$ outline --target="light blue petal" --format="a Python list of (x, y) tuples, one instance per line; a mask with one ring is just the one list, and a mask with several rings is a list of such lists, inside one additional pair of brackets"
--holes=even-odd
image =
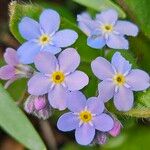
[(106, 43), (105, 44), (105, 40), (103, 36), (99, 36), (93, 35), (89, 37), (88, 37), (87, 41), (87, 45), (91, 47), (96, 49), (100, 49), (104, 47)]
[(129, 47), (129, 43), (128, 42), (123, 36), (111, 34), (106, 42), (107, 46), (114, 49), (128, 49)]
[(77, 19), (79, 28), (87, 35), (89, 35), (87, 36), (91, 35), (92, 31), (96, 29), (95, 28), (99, 27), (98, 26), (98, 23), (96, 21), (92, 20), (91, 16), (87, 13), (85, 12), (79, 15), (77, 15)]
[(96, 20), (100, 21), (101, 23), (108, 24), (115, 24), (118, 18), (118, 14), (115, 10), (111, 9), (107, 9), (109, 10), (105, 10), (101, 12), (101, 13), (96, 15)]
[(92, 97), (88, 99), (86, 105), (88, 110), (90, 110), (92, 114), (97, 114), (97, 115), (102, 113), (104, 110), (104, 105), (103, 100), (102, 102), (99, 98), (95, 97)]
[(32, 95), (33, 95), (37, 96), (46, 94), (50, 90), (52, 83), (50, 81), (49, 77), (45, 76), (41, 73), (36, 73), (28, 82), (28, 92)]
[(58, 59), (60, 67), (60, 71), (61, 70), (66, 73), (69, 73), (74, 72), (79, 65), (80, 63), (80, 56), (77, 51), (76, 49), (72, 48), (68, 48), (64, 50), (59, 54)]
[(79, 127), (79, 121), (78, 117), (71, 112), (70, 112), (63, 114), (58, 120), (57, 125), (58, 129), (65, 132), (67, 131), (71, 131), (74, 130), (78, 125)]
[(134, 69), (130, 71), (130, 72), (126, 77), (126, 81), (131, 87), (130, 89), (135, 91), (139, 91), (146, 90), (150, 85), (150, 76), (145, 72), (139, 69)]
[(68, 90), (73, 91), (77, 90), (81, 90), (83, 88), (88, 84), (89, 80), (88, 76), (83, 72), (81, 71), (76, 71), (68, 75), (65, 79), (65, 80)]
[(53, 45), (47, 44), (49, 45), (44, 46), (42, 49), (42, 51), (51, 52), (49, 53), (55, 54), (59, 53), (62, 49), (59, 47), (57, 47)]
[(45, 33), (50, 34), (57, 31), (59, 29), (60, 23), (60, 18), (59, 14), (55, 11), (51, 9), (47, 9), (43, 11), (40, 16), (39, 21), (41, 26)]
[(37, 45), (39, 44), (31, 41), (27, 41), (29, 42), (26, 42), (19, 47), (17, 51), (17, 54), (19, 58), (19, 61), (24, 64), (28, 64), (33, 63), (35, 56), (39, 53), (40, 49), (40, 45)]
[(54, 45), (56, 45), (58, 47), (67, 47), (73, 44), (77, 40), (78, 36), (78, 35), (75, 31), (67, 29), (59, 31), (53, 36), (53, 41)]
[(83, 110), (85, 108), (86, 104), (86, 98), (83, 94), (82, 92), (78, 91), (73, 91), (75, 92), (70, 92), (67, 98), (67, 106), (70, 111), (75, 112), (79, 112)]
[(37, 69), (41, 72), (46, 74), (50, 74), (54, 72), (55, 70), (56, 72), (56, 66), (58, 66), (58, 62), (55, 56), (49, 52), (45, 52), (47, 51), (43, 52), (40, 52), (35, 58), (34, 62)]
[(56, 109), (62, 110), (66, 109), (67, 106), (66, 101), (67, 103), (67, 99), (69, 92), (70, 91), (65, 90), (67, 89), (62, 86), (63, 85), (57, 84), (59, 85), (55, 85), (53, 89), (50, 91), (49, 91), (48, 95), (48, 99), (51, 106)]
[(114, 76), (114, 72), (112, 67), (109, 61), (108, 62), (105, 58), (101, 57), (97, 57), (96, 59), (92, 61), (91, 66), (93, 72), (95, 76), (99, 78), (100, 80), (104, 80), (108, 78), (112, 78)]
[(129, 62), (130, 61), (128, 61), (118, 52), (116, 52), (113, 56), (111, 62), (112, 64), (115, 68), (118, 73), (122, 73), (122, 74), (126, 73), (130, 71), (132, 66)]
[(120, 86), (118, 93), (115, 94), (114, 99), (114, 104), (116, 108), (120, 111), (128, 111), (133, 107), (133, 103), (134, 99), (133, 92), (129, 89), (123, 86), (121, 88)]
[(115, 86), (112, 81), (107, 81), (103, 80), (105, 81), (100, 82), (98, 86), (99, 96), (98, 96), (101, 101), (106, 102), (108, 101), (114, 96), (115, 92)]
[(39, 23), (32, 19), (28, 17), (24, 17), (19, 24), (19, 31), (23, 38), (27, 40), (29, 40), (37, 38), (40, 36), (40, 28)]
[(76, 129), (75, 133), (75, 137), (77, 142), (82, 145), (87, 145), (91, 144), (92, 140), (93, 141), (95, 134), (95, 128), (92, 126), (88, 124), (84, 124), (82, 125)]
[(128, 21), (117, 21), (116, 25), (115, 26), (115, 30), (121, 34), (123, 35), (136, 36), (137, 36), (138, 32), (139, 31), (137, 26), (134, 24)]
[(104, 113), (102, 114), (97, 116), (93, 118), (93, 121), (96, 129), (100, 131), (105, 132), (109, 131), (113, 128), (114, 124), (114, 122), (112, 118), (108, 115)]

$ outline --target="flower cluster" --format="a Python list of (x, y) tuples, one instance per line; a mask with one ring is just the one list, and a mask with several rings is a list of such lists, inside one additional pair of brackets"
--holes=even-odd
[[(113, 98), (116, 109), (120, 111), (129, 111), (134, 105), (134, 98), (133, 91), (143, 91), (150, 87), (150, 78), (147, 73), (139, 69), (131, 69), (132, 65), (119, 52), (115, 52), (110, 62), (104, 58), (100, 56), (91, 62), (91, 68), (94, 74), (100, 81), (98, 88), (98, 95), (94, 95), (87, 100), (84, 94), (79, 91), (87, 86), (90, 79), (87, 74), (77, 69), (80, 64), (80, 56), (77, 50), (73, 48), (66, 48), (76, 42), (78, 35), (76, 32), (70, 29), (66, 29), (58, 30), (60, 25), (60, 16), (56, 11), (49, 9), (45, 9), (41, 14), (38, 22), (26, 16), (20, 22), (18, 27), (21, 35), (26, 41), (15, 51), (13, 48), (7, 48), (4, 56), (7, 65), (0, 68), (0, 78), (4, 80), (8, 80), (5, 85), (5, 89), (14, 81), (20, 78), (29, 78), (27, 86), (28, 86), (28, 93), (30, 94), (24, 104), (24, 110), (28, 113), (38, 117), (40, 119), (48, 119), (52, 114), (53, 109), (63, 110), (67, 108), (70, 110), (58, 119), (57, 125), (58, 129), (65, 132), (75, 130), (75, 138), (78, 143), (82, 145), (97, 144), (105, 144), (109, 136), (115, 137), (115, 136), (119, 135), (122, 125), (118, 119), (105, 108), (105, 103)], [(118, 49), (128, 49), (128, 42), (125, 38), (125, 35), (136, 36), (138, 33), (138, 27), (131, 22), (118, 20), (118, 15), (115, 10), (109, 9), (97, 14), (94, 20), (86, 13), (77, 16), (79, 28), (88, 36), (87, 43), (90, 47), (100, 49), (106, 45), (111, 48)], [(28, 64), (33, 64), (32, 67)]]

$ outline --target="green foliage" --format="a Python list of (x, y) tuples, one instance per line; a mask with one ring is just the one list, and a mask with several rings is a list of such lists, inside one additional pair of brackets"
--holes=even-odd
[(138, 37), (134, 38), (130, 38), (130, 46), (133, 53), (134, 51), (134, 55), (135, 54), (138, 66), (142, 67), (143, 69), (149, 73), (150, 73), (150, 66), (148, 62), (149, 62), (150, 53), (149, 44), (150, 40), (148, 39), (144, 36), (140, 34)]
[(101, 150), (144, 150), (148, 149), (149, 142), (150, 136), (150, 132), (149, 127), (143, 126), (137, 125), (139, 126), (135, 126), (130, 129), (126, 129), (122, 131), (125, 133), (123, 133), (117, 137), (115, 138), (110, 139), (107, 144), (103, 146)]
[(37, 133), (32, 125), (24, 114), (17, 106), (10, 96), (5, 90), (0, 83), (0, 127), (1, 127), (8, 133), (18, 141), (23, 144), (28, 148), (34, 150), (44, 150), (46, 149), (41, 139)]
[(7, 89), (13, 99), (13, 100), (17, 101), (21, 100), (24, 96), (26, 92), (27, 88), (26, 90), (27, 86), (27, 80), (25, 79), (20, 79), (14, 82), (14, 83), (10, 85), (11, 86), (7, 88), (9, 89)]
[(131, 19), (134, 20), (139, 26), (139, 27), (146, 36), (150, 39), (150, 21), (149, 17), (150, 11), (149, 7), (150, 5), (150, 1), (148, 0), (124, 0), (123, 6), (127, 8), (127, 10), (126, 10)]
[(119, 15), (121, 18), (125, 18), (126, 16), (125, 12), (120, 8), (121, 7), (115, 4), (115, 3), (110, 0), (73, 0), (73, 1), (78, 3), (82, 5), (93, 9), (97, 11), (103, 11), (101, 10), (112, 8), (118, 11)]

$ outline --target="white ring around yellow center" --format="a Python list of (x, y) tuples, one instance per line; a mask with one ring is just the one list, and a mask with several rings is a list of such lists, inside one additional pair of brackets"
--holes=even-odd
[(103, 31), (104, 32), (108, 32), (106, 33), (111, 32), (113, 31), (113, 26), (110, 24), (104, 24), (106, 25), (102, 25), (101, 28)]
[(120, 86), (124, 85), (125, 81), (126, 83), (125, 76), (122, 74), (118, 74), (120, 73), (116, 74), (113, 78), (113, 82), (117, 85)]
[(79, 114), (79, 118), (83, 123), (87, 123), (91, 121), (92, 119), (92, 115), (90, 111), (84, 110), (86, 111), (81, 111)]
[(56, 71), (55, 73), (54, 71), (51, 78), (52, 80), (55, 84), (59, 84), (63, 82), (65, 78), (65, 77), (64, 73), (60, 71)]
[(44, 34), (40, 36), (39, 41), (41, 45), (45, 45), (49, 43), (51, 40), (50, 36), (49, 36), (45, 34)]

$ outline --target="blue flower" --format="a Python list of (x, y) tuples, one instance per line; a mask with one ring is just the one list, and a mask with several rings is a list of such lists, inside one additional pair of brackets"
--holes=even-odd
[(87, 43), (90, 47), (98, 49), (100, 49), (104, 47), (106, 45), (111, 48), (118, 49), (128, 49), (129, 47), (128, 41), (126, 40), (124, 36), (126, 35), (131, 36), (136, 36), (138, 33), (138, 27), (134, 24), (128, 21), (126, 21), (118, 20), (118, 15), (116, 11), (111, 9), (107, 10), (106, 10), (101, 13), (96, 15), (96, 19), (94, 20), (92, 20), (88, 14), (84, 14), (86, 13), (77, 16), (77, 19), (79, 23), (79, 28), (88, 35)]
[(145, 72), (139, 69), (131, 69), (131, 64), (118, 52), (116, 52), (113, 56), (110, 64), (105, 58), (101, 57), (96, 58), (91, 64), (92, 70), (95, 75), (96, 76), (103, 81), (99, 84), (98, 88), (99, 92), (99, 97), (102, 101), (106, 102), (112, 98), (113, 96), (114, 98), (114, 104), (116, 108), (120, 111), (126, 111), (130, 110), (133, 106), (134, 97), (133, 92), (134, 91), (141, 91), (145, 90), (150, 87), (150, 79), (149, 75)]
[(34, 61), (35, 65), (35, 67), (40, 71), (35, 73), (33, 77), (29, 80), (28, 85), (28, 91), (31, 95), (40, 96), (38, 95), (43, 95), (48, 93), (48, 98), (49, 102), (52, 107), (57, 109), (62, 110), (66, 109), (66, 98), (69, 92), (79, 90), (86, 86), (89, 82), (88, 76), (83, 72), (75, 69), (79, 66), (80, 62), (80, 57), (78, 53), (75, 49), (71, 48), (68, 48), (64, 50), (59, 54), (58, 59), (52, 54), (48, 52), (41, 52), (36, 56)]
[(67, 106), (68, 108), (71, 112), (66, 113), (61, 116), (58, 121), (57, 124), (58, 129), (65, 132), (75, 130), (75, 137), (77, 142), (82, 145), (86, 145), (91, 144), (91, 143), (94, 139), (96, 131), (107, 132), (111, 130), (114, 126), (114, 120), (109, 115), (104, 112), (104, 104), (100, 99), (96, 97), (92, 97), (87, 100), (86, 99), (86, 98), (82, 93), (78, 91), (74, 91), (74, 92), (69, 93), (67, 99)]
[(59, 53), (63, 47), (67, 47), (71, 45), (75, 42), (78, 37), (78, 35), (75, 31), (67, 29), (62, 30), (58, 31), (60, 24), (60, 18), (59, 14), (55, 11), (50, 9), (47, 9), (42, 12), (39, 18), (39, 23), (36, 21), (28, 17), (24, 17), (19, 24), (19, 31), (21, 34), (23, 38), (27, 40), (24, 44), (20, 46), (17, 52), (18, 55), (20, 60), (23, 64), (28, 64), (32, 63), (36, 55), (41, 51), (47, 51), (52, 53), (55, 54)]

